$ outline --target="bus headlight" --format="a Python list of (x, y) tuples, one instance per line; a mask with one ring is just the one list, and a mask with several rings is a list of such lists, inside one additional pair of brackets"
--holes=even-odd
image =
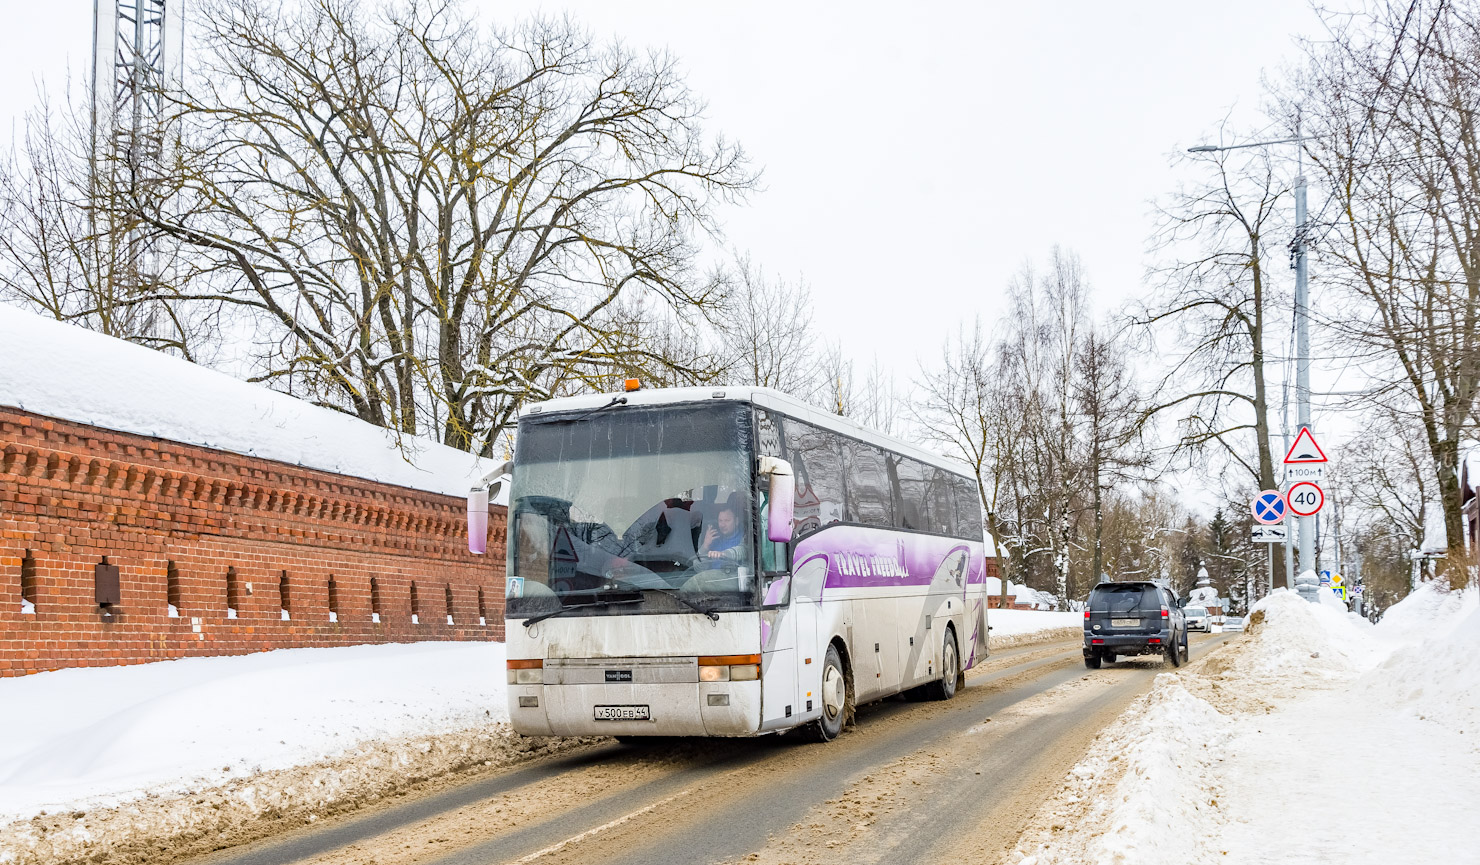
[(541, 659), (509, 659), (507, 663), (507, 684), (543, 684), (543, 663)]
[(753, 681), (760, 679), (760, 665), (761, 657), (758, 653), (748, 655), (700, 656), (698, 660), (699, 678), (700, 682)]

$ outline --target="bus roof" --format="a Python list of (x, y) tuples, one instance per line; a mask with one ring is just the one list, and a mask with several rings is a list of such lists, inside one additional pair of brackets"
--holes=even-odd
[(644, 389), (622, 393), (602, 393), (559, 398), (534, 404), (525, 409), (528, 414), (589, 410), (606, 405), (615, 397), (626, 396), (628, 406), (688, 403), (713, 400), (742, 401), (789, 415), (821, 427), (919, 460), (943, 469), (974, 478), (974, 472), (967, 463), (939, 455), (909, 442), (873, 431), (845, 417), (824, 411), (777, 390), (763, 387), (725, 385), (720, 386)]

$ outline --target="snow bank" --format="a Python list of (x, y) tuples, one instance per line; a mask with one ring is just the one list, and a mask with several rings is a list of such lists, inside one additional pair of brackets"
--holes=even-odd
[(1410, 642), (1444, 635), (1452, 631), (1475, 605), (1477, 595), (1473, 592), (1452, 592), (1426, 581), (1404, 599), (1385, 611), (1375, 630), (1379, 636), (1391, 642)]
[[(1025, 865), (1061, 863), (1220, 862), (1335, 862), (1360, 863), (1476, 861), (1470, 825), (1480, 804), (1480, 752), (1476, 738), (1480, 701), (1480, 612), (1474, 591), (1456, 595), (1425, 586), (1396, 607), (1374, 628), (1336, 605), (1307, 603), (1291, 592), (1277, 592), (1254, 607), (1247, 631), (1178, 673), (1159, 675), (1152, 690), (1101, 734), (1066, 780), (1064, 790), (1040, 812), (1009, 860)], [(1379, 818), (1352, 824), (1348, 803)]]
[(365, 741), (427, 735), (506, 720), (503, 643), (427, 643), (281, 650), (235, 657), (195, 658), (132, 666), (69, 669), (0, 681), (0, 784), (0, 823), (46, 811), (111, 805), (144, 795), (198, 789), (335, 756)]
[(1340, 606), (1307, 602), (1291, 591), (1277, 590), (1254, 605), (1247, 620), (1246, 631), (1259, 636), (1238, 657), (1240, 674), (1251, 677), (1281, 677), (1299, 673), (1321, 676), (1340, 676), (1371, 667), (1381, 659), (1381, 652), (1373, 641), (1371, 624)]
[(1083, 613), (1029, 610), (991, 609), (988, 612), (988, 623), (991, 629), (992, 638), (1026, 635), (1066, 628), (1082, 630)]
[(493, 466), (466, 453), (429, 441), (407, 437), (398, 442), (392, 433), (331, 409), (322, 408), (163, 353), (0, 304), (0, 403), (35, 413), (114, 430), (167, 439), (432, 492), (461, 496)]
[[(1153, 689), (1098, 738), (1088, 757), (1071, 771), (1065, 790), (1055, 802), (1048, 832), (1038, 832), (1017, 850), (1020, 865), (1047, 865), (1075, 863), (1212, 862), (1206, 853), (1204, 837), (1218, 820), (1216, 800), (1202, 783), (1189, 783), (1189, 778), (1209, 778), (1233, 723), (1206, 702), (1190, 694), (1173, 674), (1158, 675)], [(1080, 830), (1070, 834), (1054, 832), (1070, 821)]]
[[(1442, 724), (1456, 730), (1480, 730), (1480, 634), (1480, 610), (1474, 590), (1458, 595), (1420, 589), (1411, 608), (1402, 610), (1408, 599), (1391, 609), (1379, 627), (1387, 626), (1394, 613), (1400, 614), (1387, 630), (1404, 632), (1417, 639), (1417, 643), (1401, 647), (1362, 679), (1358, 686), (1363, 693), (1405, 715)], [(1423, 615), (1428, 615), (1429, 628), (1423, 626)]]

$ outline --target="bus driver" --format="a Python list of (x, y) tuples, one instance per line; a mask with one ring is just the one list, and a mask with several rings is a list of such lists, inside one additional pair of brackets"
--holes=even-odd
[(715, 561), (710, 566), (718, 566), (724, 563), (739, 562), (744, 552), (741, 543), (740, 521), (734, 502), (730, 500), (718, 508), (715, 522), (706, 529), (698, 551), (700, 555)]

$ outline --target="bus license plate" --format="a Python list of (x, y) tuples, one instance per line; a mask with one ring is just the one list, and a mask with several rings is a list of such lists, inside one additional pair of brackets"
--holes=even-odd
[(1112, 619), (1111, 624), (1114, 627), (1139, 627), (1141, 623), (1139, 619)]
[(637, 705), (605, 706), (598, 705), (594, 707), (594, 720), (605, 721), (650, 720), (650, 711), (648, 705)]

